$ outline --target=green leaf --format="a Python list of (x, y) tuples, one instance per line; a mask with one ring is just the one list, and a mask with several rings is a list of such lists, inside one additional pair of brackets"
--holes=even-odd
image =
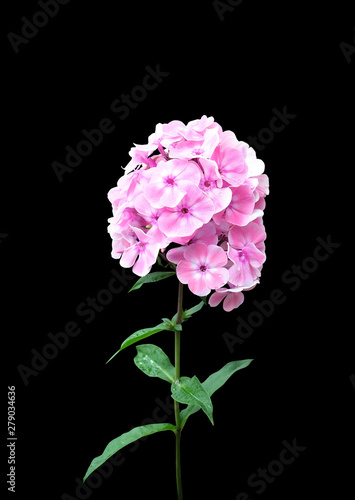
[(204, 307), (204, 303), (202, 300), (200, 303), (193, 307), (183, 312), (183, 317), (182, 315), (183, 321), (185, 321), (191, 317), (195, 312), (197, 312), (202, 309), (203, 305)]
[(164, 267), (165, 267), (159, 254), (158, 255), (156, 261), (159, 266)]
[(134, 359), (135, 364), (142, 372), (151, 377), (158, 377), (166, 381), (171, 383), (174, 381), (175, 373), (175, 369), (168, 357), (160, 347), (151, 344), (137, 345), (137, 351), (138, 353)]
[(144, 276), (137, 280), (137, 282), (133, 285), (129, 291), (130, 292), (139, 289), (143, 284), (148, 283), (158, 282), (159, 281), (167, 278), (176, 274), (175, 272), (152, 272), (145, 276)]
[(156, 333), (167, 330), (167, 327), (165, 323), (162, 323), (154, 327), (142, 329), (136, 332), (131, 335), (122, 343), (120, 348), (106, 363), (106, 364), (114, 358), (119, 352), (127, 347), (144, 339)]
[(134, 428), (111, 441), (106, 447), (103, 454), (93, 459), (83, 479), (83, 483), (89, 475), (119, 450), (137, 440), (145, 436), (162, 431), (170, 430), (175, 431), (177, 426), (167, 423), (160, 423), (156, 424), (150, 424)]
[(182, 331), (182, 324), (176, 324), (176, 319), (177, 315), (175, 314), (173, 318), (170, 320), (167, 318), (162, 318), (162, 323), (156, 326), (151, 328), (147, 328), (139, 330), (130, 335), (121, 345), (120, 349), (106, 362), (106, 364), (114, 358), (119, 352), (127, 347), (140, 341), (156, 333), (163, 331)]
[(242, 360), (233, 361), (228, 363), (218, 371), (211, 375), (204, 381), (203, 385), (207, 391), (210, 396), (221, 387), (222, 387), (227, 380), (236, 372), (248, 366), (254, 359), (246, 359)]
[(214, 426), (213, 417), (213, 409), (212, 402), (208, 393), (196, 376), (192, 378), (186, 377), (182, 377), (171, 385), (172, 394), (172, 398), (180, 403), (196, 406), (196, 405), (204, 411)]
[[(185, 311), (183, 311), (182, 316), (182, 322), (183, 322), (189, 319), (194, 313), (199, 311), (203, 306), (205, 304), (204, 301), (201, 301), (200, 303), (193, 307)], [(176, 324), (177, 316), (177, 312), (173, 317), (171, 321), (172, 323)]]
[[(237, 371), (242, 369), (248, 366), (253, 360), (251, 359), (246, 359), (244, 360), (239, 360), (230, 362), (226, 364), (223, 368), (216, 372), (210, 375), (202, 384), (202, 385), (207, 392), (210, 397), (221, 387), (222, 387), (227, 380)], [(200, 410), (200, 406), (188, 404), (190, 405), (185, 409), (180, 412), (181, 419), (181, 423), (182, 427), (184, 426), (188, 417), (192, 414)]]

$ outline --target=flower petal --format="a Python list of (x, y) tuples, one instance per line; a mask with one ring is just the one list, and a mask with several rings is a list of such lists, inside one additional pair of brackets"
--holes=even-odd
[(227, 255), (225, 251), (219, 246), (215, 245), (209, 245), (207, 248), (207, 259), (208, 267), (211, 268), (222, 267), (227, 264)]
[(184, 258), (189, 261), (194, 263), (196, 265), (200, 266), (202, 265), (206, 265), (207, 262), (208, 248), (204, 243), (195, 243), (186, 247), (184, 254)]
[(244, 302), (244, 295), (241, 291), (236, 293), (232, 293), (228, 294), (224, 301), (223, 305), (223, 309), (227, 312), (229, 312), (238, 307)]
[(208, 294), (211, 290), (211, 287), (208, 286), (206, 278), (206, 273), (199, 272), (195, 272), (194, 274), (188, 282), (188, 286), (191, 292), (199, 296), (204, 296)]
[(215, 268), (211, 269), (206, 270), (206, 283), (210, 288), (211, 289), (217, 289), (221, 287), (228, 282), (229, 278), (229, 271), (225, 268)]
[(183, 260), (178, 263), (177, 268), (177, 274), (178, 278), (183, 284), (187, 284), (193, 277), (195, 275), (198, 268), (191, 262), (184, 260)]

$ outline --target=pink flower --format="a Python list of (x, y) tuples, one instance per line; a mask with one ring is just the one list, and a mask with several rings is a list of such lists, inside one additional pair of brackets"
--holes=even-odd
[(257, 209), (264, 210), (265, 208), (265, 198), (269, 193), (269, 180), (267, 175), (263, 174), (261, 174), (255, 178), (258, 182), (258, 184), (254, 192), (256, 196), (256, 200), (255, 207)]
[(210, 296), (209, 303), (210, 307), (216, 307), (223, 299), (223, 308), (227, 313), (238, 307), (244, 302), (244, 296), (242, 292), (243, 288), (238, 287), (230, 288), (226, 288), (222, 287), (217, 290)]
[(230, 229), (228, 238), (229, 242), (228, 257), (233, 263), (229, 270), (230, 277), (230, 281), (233, 285), (248, 288), (254, 285), (261, 273), (261, 267), (265, 260), (264, 243), (266, 236), (263, 226), (253, 222), (244, 227), (239, 227), (235, 226)]
[(216, 233), (216, 228), (214, 222), (209, 222), (200, 228), (193, 234), (191, 238), (189, 237), (177, 239), (176, 243), (180, 243), (183, 245), (173, 249), (169, 250), (166, 256), (170, 262), (177, 264), (184, 259), (184, 253), (187, 247), (192, 244), (200, 242), (209, 245), (216, 245), (218, 241), (218, 237)]
[(127, 173), (133, 170), (139, 165), (145, 165), (150, 167), (151, 168), (155, 166), (155, 161), (151, 158), (149, 158), (149, 155), (153, 152), (155, 148), (154, 148), (150, 151), (142, 151), (136, 147), (131, 149), (130, 153), (129, 153), (132, 158), (131, 160), (125, 168), (125, 169)]
[(196, 243), (187, 247), (184, 253), (184, 259), (178, 263), (177, 270), (177, 274), (178, 278), (182, 283), (187, 284), (191, 292), (199, 296), (205, 296), (213, 289), (219, 288), (227, 282), (229, 278), (229, 271), (224, 267), (227, 263), (227, 257), (225, 251), (217, 245), (206, 245), (202, 243)]
[(161, 161), (154, 170), (151, 178), (149, 184), (145, 187), (144, 194), (151, 205), (156, 208), (173, 207), (179, 203), (187, 192), (188, 186), (185, 182), (191, 182), (198, 185), (201, 176), (200, 171), (196, 163), (186, 160), (174, 159), (165, 162)]
[(135, 234), (132, 229), (132, 227), (142, 227), (146, 225), (146, 221), (134, 208), (124, 207), (123, 211), (117, 211), (115, 215), (107, 220), (110, 222), (108, 228), (108, 232), (114, 240), (118, 240), (120, 235), (127, 240), (135, 239)]
[(138, 195), (142, 193), (144, 188), (148, 183), (154, 170), (150, 169), (148, 170), (136, 170), (128, 174), (121, 177), (118, 182), (116, 187), (109, 190), (108, 197), (109, 201), (112, 203), (113, 213), (116, 215), (123, 212), (124, 208), (129, 207), (133, 207), (134, 201)]
[(264, 162), (256, 157), (256, 152), (243, 141), (239, 141), (233, 132), (225, 130), (211, 117), (203, 116), (186, 124), (176, 119), (166, 124), (157, 123), (154, 133), (148, 137), (147, 144), (135, 144), (129, 153), (131, 158), (116, 186), (109, 191), (108, 197), (112, 207), (113, 215), (109, 220), (108, 231), (112, 239), (112, 257), (118, 259), (123, 267), (133, 267), (133, 272), (140, 276), (146, 275), (156, 261), (159, 251), (166, 252), (166, 258), (177, 266), (178, 277), (197, 295), (204, 295), (215, 289), (209, 302), (212, 307), (223, 301), (223, 309), (229, 311), (239, 306), (243, 300), (243, 291), (251, 289), (257, 284), (265, 257), (264, 240), (266, 236), (262, 219), (266, 196), (269, 192), (268, 176), (264, 174)]
[(224, 211), (219, 213), (214, 216), (214, 220), (219, 225), (223, 216), (231, 225), (244, 226), (261, 214), (258, 212), (254, 212), (255, 201), (252, 189), (249, 185), (243, 183), (243, 185), (231, 188), (232, 194), (232, 198), (230, 203)]
[(201, 119), (190, 121), (187, 125), (182, 133), (183, 137), (188, 140), (201, 140), (206, 132), (206, 129), (210, 128), (219, 127), (214, 121), (213, 117), (208, 118), (205, 114)]
[(218, 170), (217, 164), (214, 161), (201, 158), (199, 160), (201, 166), (203, 170), (203, 174), (199, 185), (200, 189), (207, 193), (214, 203), (215, 207), (215, 212), (220, 212), (227, 208), (231, 201), (232, 197), (232, 190), (228, 187), (222, 188), (223, 181)]
[(177, 120), (174, 120), (167, 124), (162, 125), (161, 129), (162, 131), (160, 139), (160, 143), (163, 147), (168, 148), (171, 144), (180, 140), (183, 136), (184, 131), (186, 130), (186, 126), (182, 122)]
[(190, 183), (188, 187), (187, 192), (182, 200), (177, 206), (172, 208), (168, 207), (164, 209), (159, 219), (158, 224), (161, 231), (169, 238), (173, 241), (178, 238), (190, 236), (199, 228), (204, 224), (210, 221), (215, 209), (213, 202), (209, 197), (194, 184)]
[(112, 242), (112, 249), (111, 254), (112, 258), (116, 259), (120, 259), (124, 251), (130, 247), (133, 243), (134, 239), (128, 235), (126, 235), (121, 232), (116, 232), (112, 231), (111, 236), (113, 241)]
[(246, 162), (247, 152), (247, 143), (240, 142), (237, 148), (226, 147), (224, 150), (219, 145), (215, 150), (212, 156), (212, 160), (216, 161), (221, 178), (233, 186), (240, 186), (246, 179), (248, 171), (248, 167)]
[(121, 266), (125, 268), (133, 267), (133, 272), (139, 276), (144, 276), (148, 274), (152, 266), (155, 262), (157, 258), (159, 250), (159, 243), (156, 243), (152, 237), (141, 229), (132, 227), (132, 229), (136, 235), (136, 241), (127, 248), (124, 251), (120, 261)]
[(246, 163), (248, 167), (248, 177), (256, 177), (261, 175), (264, 171), (265, 167), (264, 163), (260, 158), (259, 160), (256, 156), (255, 150), (253, 148), (249, 147), (247, 151)]
[(158, 221), (163, 209), (159, 209), (154, 207), (150, 205), (148, 201), (142, 193), (135, 201), (135, 208), (139, 214), (141, 214), (144, 218), (144, 223), (140, 225), (143, 226), (147, 229), (149, 229), (148, 233), (150, 237), (153, 237), (155, 242), (160, 244), (160, 247), (163, 248), (167, 246), (170, 242), (164, 234), (160, 230), (158, 226)]
[(172, 145), (169, 149), (169, 157), (172, 158), (191, 159), (201, 157), (210, 158), (214, 150), (217, 146), (219, 140), (218, 131), (215, 127), (214, 129), (207, 129), (205, 135), (198, 140), (187, 140), (183, 139)]

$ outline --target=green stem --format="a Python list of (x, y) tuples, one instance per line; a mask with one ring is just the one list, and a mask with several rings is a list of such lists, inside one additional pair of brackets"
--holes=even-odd
[(176, 265), (175, 265), (167, 259), (163, 252), (161, 250), (159, 253), (159, 256), (165, 260), (174, 271), (176, 271)]
[[(181, 473), (181, 457), (180, 452), (181, 432), (182, 430), (181, 425), (179, 403), (174, 400), (174, 406), (176, 427), (177, 427), (175, 434), (176, 436), (176, 482), (177, 488), (178, 500), (183, 500)], [(180, 376), (180, 336), (181, 332), (175, 329), (175, 381), (179, 380)], [(183, 285), (179, 280), (178, 301), (178, 306), (176, 324), (181, 324), (182, 320), (182, 316), (183, 310), (182, 306), (183, 296)]]

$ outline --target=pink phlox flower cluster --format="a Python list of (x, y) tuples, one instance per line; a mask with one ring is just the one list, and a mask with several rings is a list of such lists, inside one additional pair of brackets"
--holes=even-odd
[(183, 283), (187, 284), (192, 293), (202, 297), (213, 291), (209, 300), (210, 306), (217, 306), (223, 299), (223, 308), (228, 311), (240, 306), (244, 299), (243, 291), (252, 289), (258, 283), (265, 258), (265, 240), (266, 236), (263, 220), (266, 196), (269, 192), (268, 176), (264, 174), (264, 164), (248, 144), (238, 140), (233, 132), (224, 130), (210, 117), (204, 116), (187, 124), (174, 120), (167, 124), (158, 124), (145, 145), (135, 145), (130, 152), (131, 159), (117, 185), (109, 191), (108, 197), (112, 205), (113, 215), (109, 220), (108, 231), (112, 238), (112, 257), (120, 260), (121, 267), (130, 268), (139, 276), (147, 276), (160, 253), (176, 267), (177, 278)]

